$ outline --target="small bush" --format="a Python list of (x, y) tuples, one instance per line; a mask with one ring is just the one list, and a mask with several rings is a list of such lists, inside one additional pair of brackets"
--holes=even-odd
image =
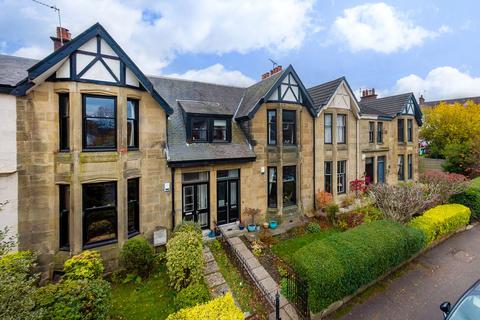
[(28, 320), (39, 319), (41, 314), (39, 310), (34, 309), (35, 305), (36, 283), (38, 277), (31, 272), (35, 264), (36, 258), (35, 254), (29, 251), (20, 251), (3, 255), (0, 259), (0, 319), (17, 319)]
[(188, 308), (210, 301), (210, 294), (205, 284), (202, 282), (198, 283), (192, 284), (185, 288), (179, 291), (175, 298), (175, 302), (174, 300), (176, 311), (184, 308)]
[(420, 176), (420, 182), (424, 183), (428, 188), (430, 193), (438, 195), (438, 204), (442, 204), (446, 203), (450, 196), (460, 193), (466, 189), (467, 185), (467, 180), (465, 176), (461, 174), (440, 172), (441, 171), (427, 171)]
[(89, 251), (87, 250), (69, 259), (64, 263), (64, 267), (65, 279), (75, 280), (86, 279), (98, 279), (102, 278), (104, 270), (104, 266), (99, 252), (95, 251)]
[(474, 188), (469, 188), (461, 193), (450, 196), (449, 203), (452, 204), (460, 204), (464, 205), (469, 208), (470, 208), (471, 212), (471, 217), (478, 220), (480, 217), (480, 189)]
[(100, 279), (82, 279), (80, 280), (65, 280), (58, 284), (52, 284), (39, 288), (36, 297), (37, 308), (42, 311), (42, 319), (88, 320), (100, 320), (107, 319), (111, 308), (111, 290), (110, 285), (107, 281)]
[(355, 201), (355, 194), (351, 193), (353, 194), (348, 194), (343, 197), (341, 204), (343, 208), (348, 207), (352, 205)]
[(183, 221), (178, 225), (176, 226), (172, 235), (173, 236), (174, 236), (179, 233), (184, 232), (191, 232), (189, 231), (199, 234), (201, 237), (202, 233), (202, 232), (200, 224), (197, 223), (192, 221)]
[(317, 233), (321, 231), (321, 228), (319, 224), (314, 222), (310, 222), (307, 226), (306, 228), (307, 232), (312, 233)]
[(360, 287), (367, 284), (388, 272), (421, 250), (424, 242), (424, 235), (417, 230), (392, 221), (375, 221), (313, 242), (303, 247), (293, 254), (294, 268), (309, 282), (309, 302), (310, 310), (315, 313), (321, 311), (332, 303), (355, 292)]
[(338, 221), (338, 226), (342, 229), (348, 229), (353, 228), (364, 223), (365, 215), (364, 213), (350, 212), (349, 213), (343, 214), (339, 216)]
[(409, 226), (417, 229), (423, 232), (425, 236), (425, 246), (426, 246), (448, 234), (455, 231), (468, 224), (470, 217), (470, 210), (469, 208), (459, 204), (450, 204), (448, 205), (441, 205), (428, 210), (421, 216), (415, 218), (410, 221)]
[(166, 262), (167, 272), (169, 276), (171, 286), (178, 291), (190, 285), (201, 281), (203, 273), (202, 236), (196, 232), (188, 231), (178, 232), (172, 237), (171, 237), (167, 244)]
[(200, 305), (190, 308), (186, 308), (168, 316), (167, 320), (200, 320), (198, 319), (207, 320), (243, 320), (244, 316), (241, 310), (236, 306), (232, 297), (230, 293), (228, 293), (222, 297), (213, 300), (205, 304)]
[(315, 194), (315, 199), (316, 205), (319, 210), (322, 210), (327, 206), (333, 202), (333, 198), (332, 194), (324, 191), (320, 191)]
[(270, 230), (266, 229), (262, 229), (258, 236), (260, 241), (267, 246), (268, 246), (272, 245), (275, 241), (275, 240)]
[(145, 238), (141, 237), (137, 237), (128, 240), (123, 246), (120, 255), (122, 265), (124, 266), (128, 273), (132, 273), (138, 275), (142, 277), (148, 277), (153, 269), (155, 264), (155, 253), (153, 247), (149, 244)]
[(328, 204), (330, 205), (326, 206), (325, 210), (327, 214), (327, 218), (330, 223), (330, 224), (335, 225), (336, 221), (336, 214), (337, 214), (339, 210), (339, 206), (336, 204)]

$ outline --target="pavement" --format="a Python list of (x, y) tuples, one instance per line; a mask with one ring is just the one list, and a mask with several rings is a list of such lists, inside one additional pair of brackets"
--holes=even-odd
[(381, 288), (361, 303), (348, 305), (343, 311), (352, 309), (342, 317), (331, 316), (330, 319), (361, 320), (374, 320), (419, 319), (423, 320), (434, 319), (444, 319), (438, 305), (445, 301), (449, 301), (453, 303), (476, 281), (480, 278), (480, 223), (471, 229), (455, 235), (406, 265), (398, 278), (389, 278), (380, 284)]

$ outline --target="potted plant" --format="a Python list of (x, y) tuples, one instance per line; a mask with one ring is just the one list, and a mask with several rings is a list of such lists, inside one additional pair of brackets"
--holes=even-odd
[(240, 220), (238, 226), (239, 230), (244, 230), (245, 226), (244, 225)]
[(273, 219), (269, 221), (269, 228), (272, 229), (276, 229), (278, 226), (278, 222), (275, 220)]
[(270, 222), (267, 221), (263, 222), (263, 227), (264, 229), (268, 229), (269, 227), (269, 223)]
[(243, 213), (244, 215), (251, 216), (252, 220), (251, 219), (251, 224), (247, 225), (247, 230), (250, 232), (254, 232), (256, 229), (255, 220), (255, 216), (259, 214), (260, 213), (260, 209), (249, 208), (245, 208)]

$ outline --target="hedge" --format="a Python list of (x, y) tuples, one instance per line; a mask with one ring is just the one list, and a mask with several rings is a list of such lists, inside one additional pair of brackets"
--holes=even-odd
[(207, 320), (243, 320), (244, 316), (241, 310), (236, 306), (230, 293), (228, 293), (222, 297), (212, 300), (208, 303), (189, 308), (186, 308), (179, 311), (168, 316), (166, 320), (200, 320), (198, 319)]
[(434, 241), (441, 238), (446, 235), (459, 229), (469, 223), (471, 213), (469, 208), (460, 204), (449, 204), (445, 205), (441, 205), (425, 211), (423, 215), (415, 218), (410, 221), (408, 225), (419, 230), (425, 234), (425, 246), (427, 246)]
[(392, 221), (374, 221), (311, 243), (298, 250), (293, 256), (294, 268), (309, 282), (309, 306), (311, 311), (316, 313), (326, 308), (332, 303), (353, 293), (362, 286), (367, 284), (381, 276), (411, 257), (423, 248), (424, 236), (420, 231)]
[(452, 195), (449, 199), (449, 204), (460, 204), (464, 205), (469, 208), (470, 208), (471, 212), (471, 217), (478, 220), (480, 217), (480, 189), (474, 188), (467, 188), (464, 192), (458, 194)]

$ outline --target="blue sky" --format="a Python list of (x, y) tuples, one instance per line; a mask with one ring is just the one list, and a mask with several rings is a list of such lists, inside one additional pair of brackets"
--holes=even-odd
[[(62, 22), (75, 36), (98, 20), (104, 26), (146, 74), (164, 75), (244, 86), (258, 80), (260, 75), (271, 68), (270, 57), (285, 67), (292, 63), (307, 87), (345, 75), (354, 90), (373, 87), (383, 95), (412, 91), (417, 95), (424, 94), (427, 100), (480, 95), (480, 60), (476, 54), (479, 46), (480, 28), (476, 20), (480, 5), (477, 1), (376, 1), (304, 0), (183, 0), (177, 1), (116, 0), (78, 1), (56, 0), (62, 12)], [(58, 22), (57, 17), (53, 11), (29, 0), (0, 0), (0, 52), (36, 58), (42, 58), (52, 50), (49, 38)]]

